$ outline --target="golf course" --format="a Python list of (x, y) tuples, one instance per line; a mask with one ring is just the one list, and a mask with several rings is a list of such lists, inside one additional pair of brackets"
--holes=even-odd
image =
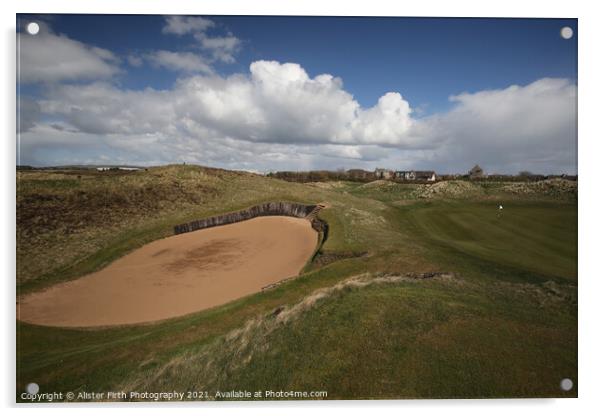
[[(196, 392), (184, 399), (220, 400), (215, 392), (244, 391), (323, 391), (328, 399), (577, 397), (577, 182), (559, 179), (520, 183), (458, 180), (419, 185), (381, 180), (366, 182), (337, 181), (297, 183), (250, 173), (187, 165), (168, 165), (131, 171), (84, 169), (18, 170), (17, 177), (17, 402), (28, 383), (38, 383), (41, 392), (66, 392), (83, 392)], [(177, 235), (175, 226), (271, 202), (286, 202), (309, 205), (324, 204), (317, 217), (328, 225), (327, 234), (315, 232), (307, 219), (267, 216)], [(575, 382), (571, 391), (560, 390), (560, 382), (567, 377)]]

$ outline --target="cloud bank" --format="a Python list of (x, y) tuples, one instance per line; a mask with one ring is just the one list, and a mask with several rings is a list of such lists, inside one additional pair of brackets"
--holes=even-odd
[(108, 79), (119, 72), (118, 59), (111, 51), (87, 45), (62, 35), (56, 35), (45, 24), (41, 24), (40, 32), (35, 36), (24, 34), (17, 34), (17, 40), (20, 56), (18, 67), (18, 76), (21, 82), (25, 83), (70, 81)]
[[(464, 172), (477, 162), (491, 173), (517, 172), (525, 169), (543, 173), (576, 171), (576, 85), (565, 79), (544, 78), (527, 85), (459, 94), (450, 97), (451, 110), (426, 117), (417, 117), (409, 102), (398, 92), (387, 92), (371, 107), (363, 107), (344, 86), (341, 79), (330, 74), (309, 75), (300, 64), (261, 60), (251, 63), (248, 72), (227, 76), (218, 75), (210, 65), (215, 61), (230, 62), (240, 42), (232, 34), (213, 38), (207, 33), (216, 27), (210, 19), (172, 16), (167, 18), (163, 31), (168, 36), (190, 36), (209, 57), (192, 52), (157, 50), (124, 59), (133, 67), (148, 64), (178, 72), (180, 77), (172, 88), (135, 90), (122, 89), (113, 77), (121, 71), (119, 58), (109, 51), (89, 46), (49, 31), (37, 38), (22, 36), (21, 41), (21, 82), (43, 83), (43, 95), (35, 99), (25, 97), (20, 108), (21, 124), (21, 164), (112, 163), (148, 164), (188, 162), (238, 169), (267, 170), (360, 167), (371, 169), (378, 166), (396, 169), (428, 168), (443, 172)], [(70, 81), (94, 80), (87, 83), (70, 84)]]
[(400, 94), (391, 92), (382, 96), (374, 107), (363, 109), (350, 93), (344, 90), (340, 79), (327, 74), (310, 77), (300, 65), (289, 63), (282, 64), (274, 61), (256, 61), (250, 65), (249, 75), (235, 75), (228, 77), (198, 75), (180, 79), (172, 90), (161, 91), (150, 89), (139, 91), (122, 90), (109, 83), (98, 82), (82, 86), (60, 84), (48, 88), (47, 98), (39, 102), (44, 113), (65, 121), (82, 133), (105, 134), (175, 134), (195, 140), (226, 138), (252, 142), (295, 144), (392, 145), (411, 148), (429, 146), (429, 141), (412, 135), (414, 121), (411, 117), (410, 105)]

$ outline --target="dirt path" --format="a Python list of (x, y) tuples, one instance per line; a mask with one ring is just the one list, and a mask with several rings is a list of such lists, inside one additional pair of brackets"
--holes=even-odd
[(149, 322), (183, 315), (216, 306), (259, 291), (265, 286), (298, 274), (316, 248), (317, 234), (306, 219), (278, 216), (269, 216), (183, 234), (152, 242), (112, 263), (108, 267), (74, 281), (56, 285), (42, 292), (26, 295), (19, 303), (17, 313), (20, 320), (41, 325), (74, 327), (81, 326), (100, 326)]

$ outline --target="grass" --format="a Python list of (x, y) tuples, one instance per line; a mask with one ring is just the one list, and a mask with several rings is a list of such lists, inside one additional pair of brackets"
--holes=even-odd
[(577, 251), (576, 227), (577, 223), (577, 207), (573, 204), (547, 202), (543, 203), (512, 201), (500, 212), (495, 203), (476, 203), (470, 204), (465, 202), (439, 203), (417, 209), (404, 209), (402, 214), (411, 217), (410, 221), (418, 226), (417, 231), (435, 243), (447, 246), (457, 255), (463, 255), (492, 263), (509, 266), (539, 274), (575, 280), (577, 275), (576, 265)]
[[(17, 289), (22, 294), (89, 273), (149, 241), (170, 235), (175, 224), (272, 200), (284, 200), (308, 203), (329, 202), (332, 207), (319, 213), (331, 225), (323, 253), (367, 253), (362, 257), (340, 256), (338, 261), (307, 266), (303, 275), (276, 287), (212, 309), (154, 324), (91, 330), (51, 328), (17, 322), (17, 398), (28, 382), (38, 382), (41, 392), (59, 391), (158, 390), (327, 390), (328, 398), (575, 397), (578, 389), (563, 393), (557, 386), (563, 377), (577, 381), (576, 236), (576, 202), (568, 198), (510, 195), (490, 186), (468, 197), (417, 199), (416, 185), (371, 186), (343, 182), (331, 187), (289, 183), (259, 176), (191, 166), (168, 166), (133, 173), (104, 175), (93, 172), (19, 172), (18, 207)], [(432, 271), (455, 272), (453, 279), (407, 280), (380, 283), (379, 276)], [(371, 283), (358, 288), (345, 282), (357, 274)], [(498, 199), (504, 203), (502, 218), (497, 215)]]
[[(466, 287), (452, 284), (407, 284), (373, 287), (345, 293), (308, 312), (302, 318), (279, 328), (262, 340), (266, 347), (257, 351), (243, 368), (234, 368), (227, 378), (209, 386), (201, 385), (206, 389), (231, 389), (245, 385), (251, 390), (290, 388), (305, 390), (327, 390), (331, 399), (407, 398), (526, 397), (534, 394), (554, 396), (558, 394), (558, 381), (567, 374), (574, 376), (572, 355), (557, 355), (549, 351), (549, 343), (563, 346), (567, 352), (575, 338), (564, 339), (568, 326), (559, 326), (533, 321), (536, 310), (529, 310), (520, 317), (514, 317), (505, 309), (512, 306), (499, 302), (491, 302), (482, 294), (466, 293)], [(225, 357), (227, 362), (236, 362), (237, 356), (233, 354)], [(271, 365), (265, 363), (286, 363), (286, 367)], [(510, 363), (514, 365), (501, 368), (500, 363)], [(533, 356), (526, 356), (524, 349), (529, 349)], [(486, 306), (488, 315), (482, 315)], [(492, 335), (483, 338), (484, 332)], [(194, 362), (186, 361), (186, 367)]]

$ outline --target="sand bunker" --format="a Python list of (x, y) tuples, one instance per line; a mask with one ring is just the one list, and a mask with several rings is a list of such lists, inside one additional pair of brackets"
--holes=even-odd
[(56, 285), (42, 292), (30, 294), (21, 299), (18, 306), (18, 317), (23, 321), (43, 325), (73, 327), (130, 324), (154, 321), (183, 315), (216, 306), (259, 291), (268, 285), (298, 274), (315, 250), (317, 242), (317, 234), (306, 219), (278, 216), (266, 216), (232, 224), (187, 233), (152, 242), (114, 262), (104, 269), (73, 281)]

